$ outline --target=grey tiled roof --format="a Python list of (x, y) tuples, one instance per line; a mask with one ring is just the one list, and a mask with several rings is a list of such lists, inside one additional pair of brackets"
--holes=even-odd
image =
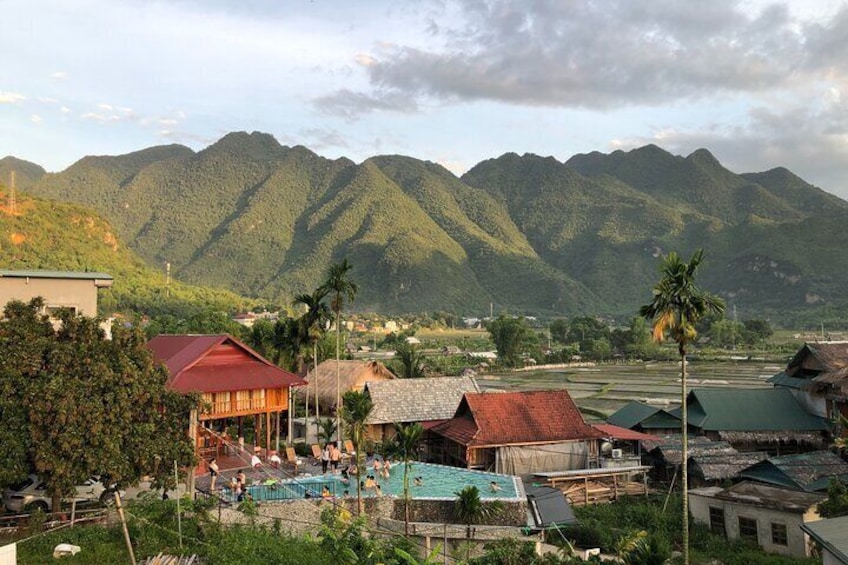
[(401, 422), (419, 422), (449, 419), (453, 417), (465, 392), (480, 392), (476, 382), (472, 377), (430, 377), (432, 378), (402, 379), (368, 382), (365, 387), (373, 400), (374, 408), (368, 422), (370, 424), (379, 424)]

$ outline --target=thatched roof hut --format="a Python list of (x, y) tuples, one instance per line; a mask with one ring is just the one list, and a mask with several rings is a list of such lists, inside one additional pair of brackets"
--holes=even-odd
[[(338, 377), (340, 394), (353, 390), (362, 391), (367, 382), (383, 381), (397, 378), (387, 367), (378, 361), (352, 360), (340, 360), (339, 364)], [(325, 361), (319, 364), (316, 371), (309, 373), (306, 377), (309, 385), (298, 392), (305, 393), (307, 388), (312, 399), (317, 392), (318, 402), (326, 409), (335, 407), (337, 395), (337, 370), (336, 359)]]

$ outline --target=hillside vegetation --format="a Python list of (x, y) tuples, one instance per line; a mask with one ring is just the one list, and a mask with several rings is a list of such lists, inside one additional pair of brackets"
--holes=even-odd
[(118, 237), (152, 266), (171, 262), (174, 276), (185, 282), (227, 288), (240, 294), (281, 302), (319, 285), (328, 265), (346, 256), (354, 266), (353, 278), (361, 285), (355, 308), (389, 313), (444, 310), (479, 315), (489, 311), (570, 315), (581, 313), (631, 315), (649, 297), (660, 255), (674, 249), (685, 255), (702, 246), (708, 251), (702, 282), (747, 316), (799, 310), (812, 306), (842, 306), (848, 290), (843, 274), (848, 266), (848, 250), (836, 225), (848, 218), (848, 204), (780, 168), (758, 173), (735, 174), (722, 166), (706, 149), (681, 158), (652, 145), (627, 152), (579, 154), (564, 163), (547, 156), (507, 154), (478, 164), (460, 178), (439, 165), (405, 156), (377, 156), (358, 164), (346, 159), (326, 159), (301, 146), (287, 148), (265, 133), (232, 133), (198, 153), (179, 145), (155, 147), (123, 156), (86, 157), (57, 174), (27, 173), (26, 187), (33, 195), (88, 205), (109, 219)]
[(251, 305), (252, 302), (226, 290), (202, 288), (172, 280), (166, 293), (164, 269), (154, 270), (121, 242), (112, 226), (89, 208), (78, 205), (23, 196), (17, 197), (17, 213), (13, 214), (5, 205), (8, 193), (6, 187), (0, 187), (0, 199), (4, 204), (0, 209), (0, 265), (5, 269), (38, 270), (64, 270), (106, 272), (114, 277), (113, 287), (99, 291), (101, 314), (108, 315), (117, 310), (143, 312), (150, 314), (211, 308), (227, 311)]

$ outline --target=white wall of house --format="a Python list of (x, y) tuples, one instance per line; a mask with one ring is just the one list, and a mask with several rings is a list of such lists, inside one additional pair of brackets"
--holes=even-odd
[[(710, 507), (723, 509), (726, 536), (730, 539), (736, 539), (740, 537), (739, 517), (757, 520), (757, 544), (767, 552), (798, 557), (810, 557), (810, 544), (809, 537), (799, 527), (803, 523), (821, 519), (814, 507), (803, 514), (789, 512), (747, 504), (741, 502), (718, 499), (692, 492), (690, 496), (690, 512), (694, 521), (710, 526)], [(787, 544), (783, 545), (774, 543), (772, 535), (772, 524), (781, 524), (786, 526)]]

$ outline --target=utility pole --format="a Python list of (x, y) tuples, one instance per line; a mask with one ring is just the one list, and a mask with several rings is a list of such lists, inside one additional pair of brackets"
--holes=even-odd
[(171, 266), (170, 262), (166, 262), (165, 266), (166, 268), (166, 297), (170, 297), (170, 274)]

